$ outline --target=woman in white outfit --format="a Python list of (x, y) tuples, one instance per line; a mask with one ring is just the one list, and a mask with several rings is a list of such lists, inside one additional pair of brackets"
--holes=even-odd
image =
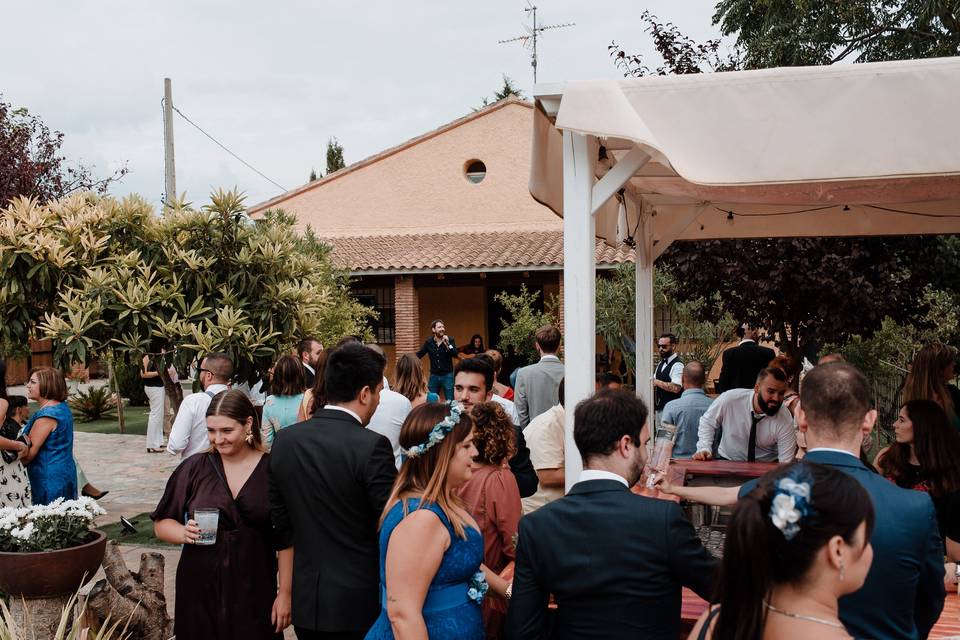
[(163, 429), (165, 398), (165, 389), (158, 368), (148, 355), (144, 355), (140, 374), (144, 384), (144, 389), (149, 401), (150, 408), (146, 438), (146, 447), (148, 452), (157, 453), (165, 451), (163, 444), (164, 436)]

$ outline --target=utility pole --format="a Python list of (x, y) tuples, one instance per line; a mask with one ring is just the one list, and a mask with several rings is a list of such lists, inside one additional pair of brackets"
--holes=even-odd
[(164, 87), (163, 111), (164, 119), (164, 143), (165, 165), (165, 189), (163, 207), (164, 213), (177, 196), (175, 174), (173, 120), (172, 87), (171, 78), (164, 78)]

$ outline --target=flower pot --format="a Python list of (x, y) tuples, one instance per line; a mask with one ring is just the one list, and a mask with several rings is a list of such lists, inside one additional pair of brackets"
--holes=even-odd
[(91, 530), (88, 542), (71, 548), (42, 552), (0, 552), (0, 592), (17, 597), (32, 598), (51, 597), (75, 593), (82, 585), (90, 581), (98, 571), (104, 555), (107, 538), (104, 533), (98, 530)]

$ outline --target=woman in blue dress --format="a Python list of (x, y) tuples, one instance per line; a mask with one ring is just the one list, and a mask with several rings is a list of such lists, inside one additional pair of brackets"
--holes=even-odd
[(61, 497), (68, 500), (77, 498), (77, 471), (73, 457), (74, 420), (67, 402), (67, 387), (61, 372), (51, 367), (39, 367), (31, 370), (27, 384), (28, 397), (39, 405), (25, 426), (24, 433), (30, 441), (30, 448), (22, 458), (30, 479), (33, 504), (48, 504)]
[(491, 593), (485, 597), (505, 597), (509, 590), (507, 583), (483, 566), (483, 538), (476, 523), (456, 494), (456, 489), (470, 479), (472, 459), (478, 453), (473, 444), (473, 421), (458, 402), (425, 404), (413, 409), (402, 426), (399, 439), (405, 458), (381, 520), (380, 547), (381, 614), (367, 634), (366, 640), (484, 640), (485, 634), (481, 614), (481, 602), (489, 586)]

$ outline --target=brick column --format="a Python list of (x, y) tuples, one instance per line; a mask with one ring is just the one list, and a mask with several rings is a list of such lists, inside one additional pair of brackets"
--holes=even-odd
[(558, 309), (559, 329), (562, 335), (564, 335), (564, 284), (563, 273), (561, 270), (558, 274), (559, 291), (558, 296)]
[(395, 345), (397, 357), (404, 353), (417, 351), (420, 345), (419, 337), (419, 306), (418, 293), (414, 286), (414, 279), (412, 275), (396, 276), (394, 286), (395, 308)]

